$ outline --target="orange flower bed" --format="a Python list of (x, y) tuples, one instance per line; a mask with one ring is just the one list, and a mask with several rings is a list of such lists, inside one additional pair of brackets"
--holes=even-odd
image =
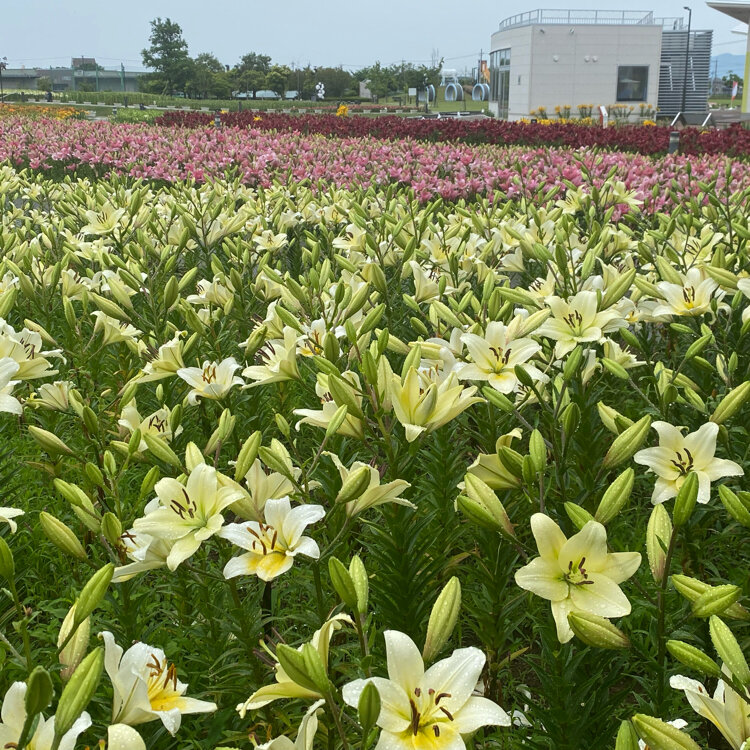
[(44, 118), (61, 120), (76, 119), (83, 119), (83, 111), (71, 106), (51, 106), (31, 104), (0, 103), (0, 117), (13, 117), (18, 116), (27, 117), (33, 119), (40, 119)]

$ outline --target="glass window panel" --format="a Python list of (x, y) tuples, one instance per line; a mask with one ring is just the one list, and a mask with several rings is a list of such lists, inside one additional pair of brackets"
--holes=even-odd
[(617, 101), (622, 102), (645, 101), (647, 97), (648, 83), (648, 66), (618, 66), (617, 91)]

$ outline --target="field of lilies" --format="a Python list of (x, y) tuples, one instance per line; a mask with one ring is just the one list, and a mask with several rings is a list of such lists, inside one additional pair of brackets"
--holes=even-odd
[(748, 580), (750, 517), (750, 188), (747, 165), (723, 155), (653, 157), (613, 152), (354, 138), (234, 128), (195, 128), (0, 120), (0, 482), (0, 748), (144, 750), (465, 750), (750, 748), (750, 696)]

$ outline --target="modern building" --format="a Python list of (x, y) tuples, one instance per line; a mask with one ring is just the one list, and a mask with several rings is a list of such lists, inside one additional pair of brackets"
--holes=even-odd
[(497, 117), (513, 120), (524, 119), (541, 107), (552, 117), (556, 107), (570, 107), (574, 115), (579, 105), (616, 107), (639, 114), (641, 104), (660, 109), (662, 114), (673, 115), (682, 110), (682, 90), (686, 89), (686, 111), (703, 112), (707, 110), (710, 66), (711, 31), (689, 31), (682, 19), (659, 19), (650, 11), (564, 10), (534, 10), (504, 19), (491, 39), (490, 70), (490, 106)]
[(126, 71), (122, 65), (118, 68), (105, 68), (96, 64), (95, 58), (72, 58), (70, 67), (38, 68), (8, 68), (2, 72), (3, 87), (8, 90), (39, 90), (38, 79), (49, 79), (53, 92), (74, 91), (111, 91), (134, 92), (138, 91), (138, 78), (145, 73), (138, 71)]
[[(750, 1), (746, 0), (730, 0), (722, 2), (718, 1), (717, 2), (711, 1), (707, 2), (708, 6), (725, 14), (745, 24), (750, 24)], [(750, 34), (748, 34), (747, 39), (746, 59), (743, 78), (744, 84), (742, 95), (741, 111), (744, 113), (750, 113), (750, 100), (748, 96), (750, 89), (748, 85), (748, 79), (750, 76)]]

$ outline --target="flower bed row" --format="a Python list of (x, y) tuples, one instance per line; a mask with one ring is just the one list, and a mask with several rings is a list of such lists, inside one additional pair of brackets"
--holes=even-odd
[[(322, 115), (289, 115), (265, 112), (261, 117), (254, 113), (244, 111), (221, 114), (221, 122), (226, 126), (341, 137), (411, 138), (432, 141), (456, 141), (469, 144), (582, 147), (593, 147), (647, 154), (664, 154), (668, 150), (670, 127), (628, 125), (604, 128), (568, 122), (535, 123), (485, 119), (468, 121), (456, 118), (424, 119), (389, 116), (374, 118), (351, 117), (347, 118)], [(680, 132), (680, 148), (683, 153), (694, 155), (705, 153), (724, 153), (734, 156), (750, 155), (750, 132), (737, 125), (721, 131), (700, 131), (691, 127)], [(195, 112), (167, 112), (155, 121), (159, 125), (199, 128), (213, 124), (213, 115)]]
[(674, 155), (656, 159), (638, 154), (575, 152), (563, 149), (479, 146), (451, 143), (424, 144), (411, 138), (387, 142), (374, 138), (327, 139), (320, 136), (241, 129), (186, 129), (100, 122), (68, 122), (8, 120), (0, 122), (0, 160), (41, 171), (100, 176), (119, 174), (135, 178), (173, 182), (190, 178), (202, 183), (233, 171), (243, 184), (268, 187), (276, 180), (318, 182), (348, 189), (396, 184), (412, 188), (421, 201), (438, 196), (452, 200), (478, 195), (532, 196), (554, 190), (565, 193), (571, 185), (601, 185), (609, 173), (644, 203), (644, 211), (668, 210), (678, 198), (662, 186), (673, 183), (681, 194), (699, 195), (699, 181), (710, 181), (717, 173), (722, 187), (728, 163), (732, 189), (748, 183), (748, 165), (718, 156), (687, 157)]

